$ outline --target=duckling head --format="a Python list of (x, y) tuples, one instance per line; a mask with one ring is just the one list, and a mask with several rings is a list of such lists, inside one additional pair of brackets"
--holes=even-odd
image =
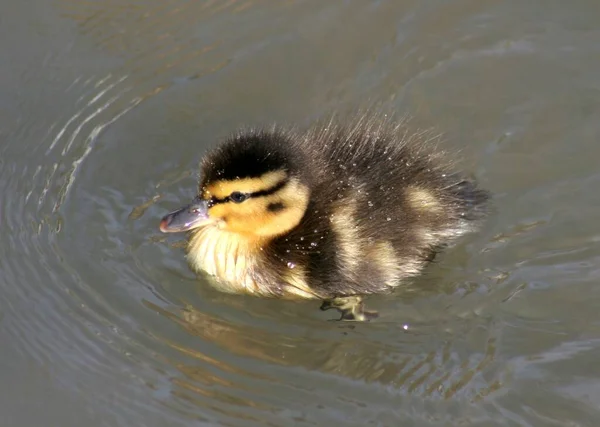
[(244, 241), (262, 243), (288, 232), (299, 224), (307, 208), (310, 196), (309, 175), (305, 169), (302, 154), (294, 149), (293, 139), (282, 133), (272, 132), (251, 132), (238, 135), (230, 139), (206, 156), (201, 164), (202, 174), (197, 195), (190, 204), (163, 217), (160, 224), (160, 230), (165, 233), (189, 231), (196, 232), (208, 228), (217, 229), (225, 233), (234, 233)]

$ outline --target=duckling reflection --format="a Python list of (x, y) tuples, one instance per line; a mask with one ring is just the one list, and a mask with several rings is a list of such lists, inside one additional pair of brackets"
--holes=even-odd
[[(203, 394), (219, 385), (230, 402), (233, 395), (243, 394), (239, 384), (247, 384), (243, 378), (250, 377), (255, 381), (268, 383), (266, 390), (271, 390), (280, 382), (285, 383), (277, 366), (299, 367), (305, 370), (308, 376), (305, 386), (313, 390), (321, 379), (328, 384), (335, 378), (355, 380), (361, 383), (390, 387), (403, 394), (436, 399), (450, 399), (460, 395), (471, 396), (471, 400), (479, 400), (503, 387), (495, 371), (484, 380), (477, 375), (488, 370), (496, 359), (497, 349), (493, 333), (486, 337), (481, 337), (480, 330), (469, 322), (456, 324), (461, 330), (438, 338), (432, 344), (427, 335), (398, 333), (403, 338), (393, 343), (380, 341), (370, 334), (354, 333), (348, 328), (348, 334), (326, 331), (322, 335), (315, 333), (308, 339), (303, 331), (295, 335), (289, 327), (283, 334), (224, 319), (195, 309), (192, 305), (184, 303), (184, 307), (171, 311), (145, 301), (146, 306), (176, 323), (197, 340), (183, 343), (167, 342), (170, 346), (193, 358), (195, 362), (178, 363), (177, 367), (187, 380), (179, 379), (178, 383), (188, 390)], [(245, 363), (229, 363), (218, 356), (224, 352), (231, 357), (246, 357)], [(473, 354), (466, 356), (463, 349), (477, 342)], [(225, 383), (220, 377), (225, 375), (239, 378)], [(433, 326), (432, 336), (439, 336), (438, 326)], [(216, 345), (220, 350), (212, 352), (208, 343)], [(239, 403), (244, 406), (255, 406), (257, 402)], [(328, 375), (309, 375), (310, 371)]]
[(448, 156), (434, 148), (431, 132), (411, 132), (406, 122), (396, 123), (371, 117), (361, 117), (345, 126), (331, 121), (302, 132), (277, 128), (240, 132), (225, 141), (205, 157), (197, 196), (190, 205), (166, 215), (159, 224), (162, 232), (188, 232), (187, 257), (192, 270), (216, 277), (213, 284), (222, 291), (266, 297), (315, 299), (323, 300), (322, 309), (337, 308), (343, 320), (367, 320), (377, 315), (364, 309), (363, 296), (389, 292), (420, 273), (441, 249), (465, 234), (475, 230), (485, 216), (488, 193), (455, 171)]

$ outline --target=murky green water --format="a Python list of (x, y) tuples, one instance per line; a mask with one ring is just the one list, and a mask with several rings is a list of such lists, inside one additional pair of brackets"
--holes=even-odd
[[(0, 18), (0, 340), (0, 426), (290, 426), (595, 426), (600, 425), (600, 191), (600, 5), (592, 0), (572, 2), (438, 1), (248, 1), (6, 0)], [(197, 163), (207, 148), (239, 126), (281, 122), (302, 124), (330, 113), (376, 102), (445, 133), (448, 147), (461, 150), (468, 169), (495, 194), (495, 212), (483, 230), (449, 252), (405, 293), (369, 301), (382, 317), (366, 326), (335, 323), (313, 303), (270, 301), (220, 294), (193, 277), (174, 238), (158, 233), (158, 218), (190, 197), (196, 183)]]

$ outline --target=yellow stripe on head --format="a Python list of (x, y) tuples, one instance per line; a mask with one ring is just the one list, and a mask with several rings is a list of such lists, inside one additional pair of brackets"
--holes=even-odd
[[(308, 187), (295, 178), (284, 181), (286, 175), (269, 173), (267, 177), (255, 178), (264, 184), (250, 191), (250, 186), (237, 185), (229, 187), (230, 193), (220, 193), (221, 197), (219, 202), (210, 207), (208, 213), (211, 218), (216, 219), (221, 229), (245, 235), (251, 240), (256, 239), (261, 240), (284, 234), (298, 225), (303, 217), (309, 202), (310, 192)], [(275, 191), (249, 198), (239, 204), (227, 199), (230, 194), (238, 191), (250, 194), (255, 194), (275, 188)], [(239, 180), (247, 185), (249, 180)], [(264, 185), (266, 183), (272, 184), (270, 186)], [(215, 193), (210, 193), (215, 197)]]

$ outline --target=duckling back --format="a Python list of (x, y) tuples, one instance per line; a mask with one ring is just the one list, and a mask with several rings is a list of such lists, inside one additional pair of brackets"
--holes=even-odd
[(289, 233), (274, 240), (270, 251), (275, 258), (284, 257), (286, 264), (304, 267), (303, 280), (314, 291), (325, 298), (386, 292), (401, 284), (407, 279), (420, 273), (439, 251), (467, 233), (476, 230), (485, 216), (489, 194), (453, 168), (454, 160), (436, 147), (436, 138), (429, 132), (411, 132), (406, 123), (396, 124), (363, 118), (349, 127), (329, 123), (290, 138), (295, 142), (292, 146), (306, 158), (314, 159), (307, 171), (311, 176), (311, 195), (308, 207), (301, 223)]

